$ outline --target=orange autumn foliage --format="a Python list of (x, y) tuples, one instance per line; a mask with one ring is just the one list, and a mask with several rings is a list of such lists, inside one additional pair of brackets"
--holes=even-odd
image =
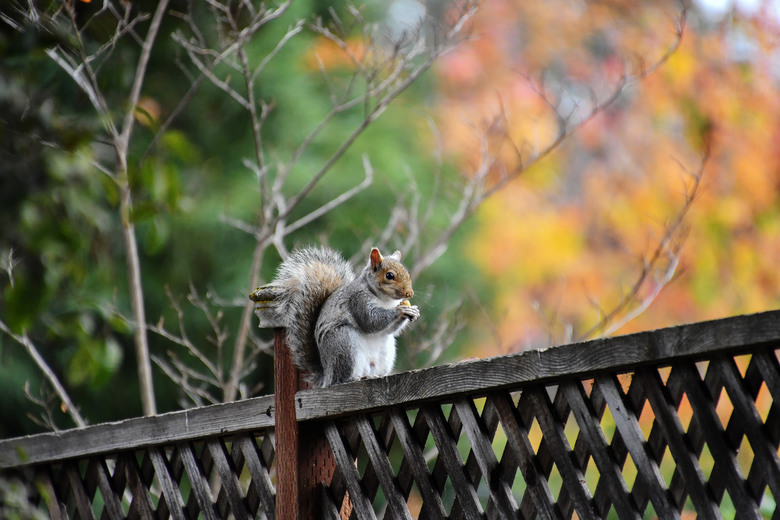
[[(776, 61), (780, 44), (780, 21), (763, 13), (734, 12), (722, 18), (692, 7), (680, 45), (670, 58), (641, 82), (627, 86), (617, 100), (589, 121), (550, 156), (537, 163), (487, 201), (477, 214), (478, 227), (471, 240), (471, 260), (493, 282), (490, 307), (495, 333), (471, 354), (484, 356), (565, 341), (585, 332), (624, 297), (680, 210), (704, 155), (710, 151), (698, 194), (669, 248), (675, 253), (659, 264), (662, 272), (673, 258), (674, 275), (668, 283), (655, 271), (637, 293), (637, 300), (652, 299), (650, 306), (616, 332), (623, 333), (776, 308), (780, 305), (780, 79)], [(441, 96), (437, 117), (447, 152), (467, 172), (479, 164), (486, 139), (498, 164), (495, 175), (518, 170), (527, 159), (555, 140), (558, 130), (556, 116), (541, 95), (539, 85), (565, 85), (568, 98), (587, 104), (589, 94), (604, 94), (626, 73), (641, 71), (659, 59), (674, 42), (677, 4), (611, 1), (603, 4), (494, 0), (483, 4), (473, 23), (474, 38), (443, 58), (437, 67)]]

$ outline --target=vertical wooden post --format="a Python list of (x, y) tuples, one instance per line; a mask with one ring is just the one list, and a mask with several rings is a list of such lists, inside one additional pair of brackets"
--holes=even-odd
[(274, 332), (274, 381), (275, 403), (276, 466), (277, 476), (276, 517), (282, 519), (294, 519), (299, 518), (298, 480), (299, 454), (298, 426), (296, 417), (294, 396), (298, 388), (299, 378), (298, 369), (292, 362), (291, 355), (284, 342), (285, 330), (277, 327)]
[(321, 512), (319, 486), (322, 482), (329, 484), (335, 469), (335, 462), (323, 431), (314, 423), (301, 429), (296, 417), (295, 395), (298, 390), (308, 387), (292, 360), (291, 354), (284, 341), (284, 329), (276, 328), (274, 337), (275, 401), (277, 490), (276, 503), (276, 517), (280, 519), (312, 519), (319, 518)]

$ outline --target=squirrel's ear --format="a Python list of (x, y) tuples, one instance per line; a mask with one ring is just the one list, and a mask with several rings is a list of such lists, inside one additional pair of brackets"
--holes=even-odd
[(370, 255), (370, 265), (372, 269), (376, 270), (382, 262), (383, 258), (378, 248), (372, 248)]
[(401, 260), (401, 252), (397, 250), (391, 255), (389, 255), (389, 257), (397, 262), (400, 262)]

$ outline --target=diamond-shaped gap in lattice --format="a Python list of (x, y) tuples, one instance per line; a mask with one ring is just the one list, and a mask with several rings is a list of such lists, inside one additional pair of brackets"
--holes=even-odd
[(601, 474), (597, 466), (592, 457), (590, 457), (586, 464), (581, 467), (586, 486), (587, 486), (590, 492), (591, 496), (595, 496), (598, 484), (601, 478)]
[(452, 513), (456, 495), (455, 491), (449, 476), (447, 476), (446, 481), (444, 487), (441, 492), (441, 496), (443, 505), (448, 516), (449, 517)]
[(418, 518), (422, 509), (423, 505), (423, 501), (422, 496), (417, 486), (416, 482), (412, 482), (412, 483), (407, 500), (407, 506), (409, 511), (412, 518)]
[(737, 512), (729, 493), (727, 489), (724, 492), (719, 508), (723, 518), (737, 518)]
[(709, 360), (703, 360), (695, 363), (696, 368), (699, 373), (701, 379), (703, 380), (705, 377), (708, 370), (710, 364)]
[(519, 469), (515, 471), (514, 479), (511, 483), (511, 487), (513, 495), (517, 503), (520, 504), (521, 500), (524, 496), (527, 490), (527, 484), (523, 476), (521, 471)]
[(580, 433), (580, 429), (575, 417), (573, 413), (569, 412), (566, 418), (562, 417), (561, 418), (564, 422), (564, 434), (566, 437), (570, 447), (574, 448)]
[(763, 494), (759, 504), (762, 517), (766, 518), (770, 518), (774, 515), (777, 508), (777, 503), (775, 497), (773, 496), (769, 487), (766, 487)]
[(554, 501), (556, 502), (560, 499), (561, 491), (563, 484), (563, 480), (561, 475), (556, 465), (554, 463), (547, 478), (549, 488), (551, 492)]
[(469, 439), (465, 432), (461, 430), (460, 434), (457, 439), (457, 448), (461, 458), (464, 463), (468, 462), (468, 458), (471, 453), (472, 447)]
[(611, 412), (609, 408), (605, 406), (599, 422), (600, 427), (608, 444), (612, 444), (616, 429), (616, 425), (614, 419)]
[(621, 387), (624, 394), (627, 394), (633, 382), (633, 373), (626, 373), (622, 374), (617, 374), (617, 380)]
[(751, 354), (744, 354), (742, 355), (737, 355), (733, 356), (734, 361), (737, 368), (739, 372), (741, 377), (744, 379), (746, 372), (748, 366), (749, 366), (752, 356)]
[(686, 394), (683, 393), (680, 400), (680, 403), (677, 409), (677, 415), (684, 431), (688, 431), (690, 426), (691, 420), (693, 416), (693, 411), (690, 403)]
[(697, 512), (692, 500), (689, 495), (688, 495), (681, 511), (681, 516), (684, 520), (689, 518), (693, 519), (697, 518)]
[(714, 460), (712, 455), (707, 444), (705, 443), (702, 449), (702, 451), (699, 457), (699, 464), (701, 468), (703, 476), (705, 481), (709, 481), (714, 465)]
[(587, 379), (582, 381), (581, 380), (581, 384), (585, 394), (587, 398), (590, 398), (593, 388), (595, 380), (593, 379)]
[(667, 447), (664, 451), (659, 464), (658, 465), (661, 476), (667, 488), (669, 488), (675, 471), (677, 467), (677, 462), (675, 461), (670, 449)]
[(534, 451), (534, 453), (538, 453), (543, 437), (542, 431), (535, 416), (533, 416), (531, 423), (528, 427), (528, 436), (530, 444)]
[(773, 398), (766, 384), (762, 381), (755, 400), (757, 410), (762, 421), (765, 425), (773, 402)]
[(628, 489), (633, 492), (633, 488), (637, 481), (637, 476), (638, 472), (630, 453), (627, 453), (625, 461), (622, 466), (621, 471), (624, 480)]
[(725, 390), (721, 388), (717, 399), (716, 412), (724, 429), (726, 428), (734, 410), (734, 407), (728, 394)]
[(646, 441), (650, 438), (650, 434), (655, 421), (655, 415), (648, 400), (644, 399), (640, 410), (638, 410), (637, 417), (637, 421), (644, 437)]
[(657, 368), (657, 371), (661, 380), (664, 385), (666, 385), (668, 380), (671, 373), (671, 366), (663, 366)]
[(739, 447), (736, 452), (736, 459), (743, 476), (747, 477), (753, 464), (755, 461), (755, 455), (752, 447), (747, 437), (743, 436)]

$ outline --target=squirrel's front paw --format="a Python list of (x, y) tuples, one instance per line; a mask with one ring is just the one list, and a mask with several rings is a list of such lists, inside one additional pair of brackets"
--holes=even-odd
[(418, 319), (420, 315), (419, 307), (415, 306), (408, 306), (402, 305), (398, 307), (401, 311), (402, 316), (412, 322)]

